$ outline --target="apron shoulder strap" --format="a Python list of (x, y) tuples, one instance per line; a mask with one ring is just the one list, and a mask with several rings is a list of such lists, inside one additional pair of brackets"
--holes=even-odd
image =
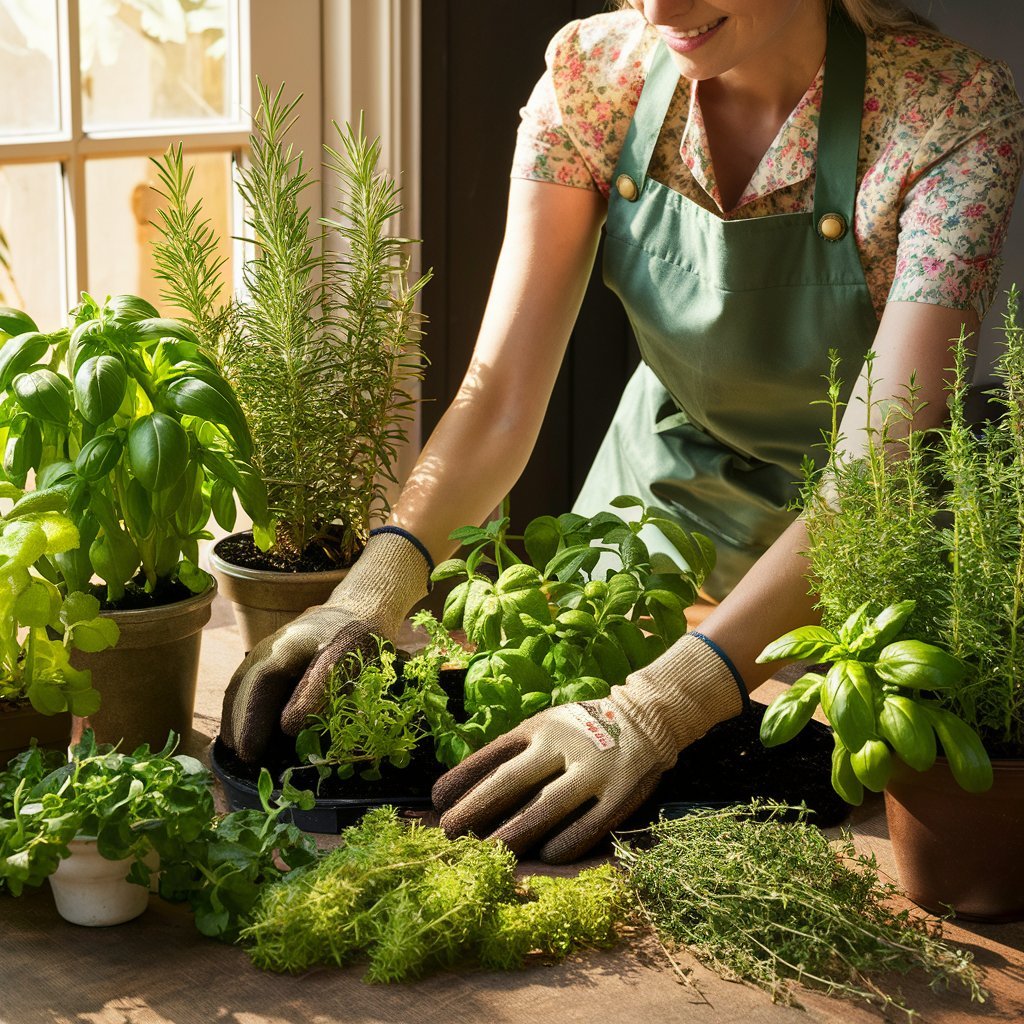
[(825, 60), (825, 71), (819, 123), (814, 200), (814, 222), (817, 226), (826, 214), (840, 214), (848, 225), (852, 225), (857, 191), (856, 184), (862, 120), (866, 66), (866, 38), (839, 10), (834, 9), (830, 17)]
[(638, 191), (642, 190), (650, 162), (667, 113), (679, 81), (680, 75), (665, 44), (659, 39), (656, 46), (633, 118), (630, 124), (620, 157), (613, 175), (613, 183), (622, 174), (628, 175), (636, 183)]

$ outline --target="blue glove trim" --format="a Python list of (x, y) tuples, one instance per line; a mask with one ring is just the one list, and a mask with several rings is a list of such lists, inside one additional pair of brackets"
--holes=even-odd
[(431, 587), (430, 577), (435, 569), (435, 564), (425, 545), (412, 533), (396, 526), (387, 525), (371, 529), (369, 535), (371, 537), (381, 534), (394, 534), (407, 540), (417, 549), (427, 562), (428, 570), (428, 581), (427, 586), (429, 591)]
[(730, 658), (718, 644), (702, 633), (697, 631), (691, 631), (688, 635), (698, 639), (712, 649), (730, 671), (739, 690), (744, 712), (750, 710), (750, 703), (748, 691), (739, 673)]

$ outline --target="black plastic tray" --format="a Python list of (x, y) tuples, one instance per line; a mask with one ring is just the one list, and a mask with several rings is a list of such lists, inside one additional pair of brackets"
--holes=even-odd
[[(323, 834), (336, 834), (356, 822), (369, 810), (384, 806), (392, 806), (401, 811), (426, 811), (431, 809), (430, 795), (420, 796), (404, 796), (351, 798), (318, 798), (314, 807), (308, 811), (295, 808), (285, 812), (283, 819), (292, 822), (304, 831)], [(227, 767), (227, 749), (218, 735), (210, 752), (213, 772), (224, 787), (230, 809), (258, 809), (262, 806), (255, 783), (236, 774)], [(275, 789), (273, 797), (280, 797), (280, 791)], [(438, 777), (442, 769), (438, 764)], [(301, 783), (295, 782), (302, 789)]]

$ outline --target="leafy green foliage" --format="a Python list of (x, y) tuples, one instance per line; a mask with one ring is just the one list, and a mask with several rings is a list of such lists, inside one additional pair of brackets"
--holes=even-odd
[(309, 811), (315, 802), (312, 792), (297, 790), (286, 778), (279, 800), (271, 800), (271, 775), (263, 768), (258, 785), (262, 808), (234, 811), (208, 824), (195, 839), (183, 845), (174, 856), (162, 859), (158, 891), (163, 898), (177, 902), (187, 900), (194, 913), (196, 926), (202, 934), (226, 941), (236, 941), (240, 930), (247, 925), (264, 886), (315, 863), (318, 855), (314, 838), (280, 818), (293, 807)]
[(703, 962), (728, 978), (742, 978), (769, 990), (774, 998), (793, 1003), (795, 983), (888, 1008), (908, 1009), (898, 995), (881, 988), (890, 973), (924, 972), (933, 988), (959, 983), (979, 1002), (985, 999), (970, 954), (942, 942), (940, 924), (892, 907), (896, 886), (880, 883), (875, 858), (858, 855), (848, 832), (833, 846), (806, 818), (807, 810), (801, 808), (797, 822), (785, 823), (780, 816), (798, 809), (758, 803), (719, 810), (703, 809), (681, 819), (664, 820), (651, 827), (654, 845), (646, 851), (618, 844), (617, 852), (642, 911), (665, 939), (685, 946)]
[(912, 595), (917, 603), (915, 630), (922, 641), (943, 644), (969, 667), (963, 683), (940, 694), (941, 706), (976, 727), (988, 743), (1012, 756), (1024, 753), (1024, 651), (1020, 639), (1024, 622), (1024, 331), (1018, 323), (1019, 292), (1012, 288), (1002, 326), (1003, 346), (995, 367), (996, 386), (987, 394), (994, 416), (982, 424), (969, 422), (967, 400), (972, 374), (967, 336), (963, 332), (953, 347), (954, 378), (950, 391), (948, 427), (927, 433), (907, 428), (919, 405), (912, 380), (905, 401), (884, 409), (874, 398), (870, 367), (866, 408), (867, 449), (863, 460), (844, 459), (838, 427), (840, 388), (835, 361), (829, 376), (829, 401), (833, 408), (832, 429), (826, 440), (826, 465), (819, 471), (807, 466), (804, 499), (812, 577), (826, 626), (835, 627), (848, 610), (866, 602), (872, 612)]
[(71, 314), (70, 328), (43, 336), (32, 330), (5, 340), (0, 358), (0, 445), (5, 453), (0, 478), (21, 489), (30, 471), (35, 471), (37, 489), (48, 495), (60, 494), (79, 541), (45, 556), (41, 571), (66, 593), (87, 592), (95, 575), (105, 583), (108, 606), (121, 601), (130, 582), (153, 592), (161, 582), (177, 579), (194, 591), (207, 588), (210, 578), (198, 568), (198, 543), (211, 536), (206, 528), (212, 514), (233, 506), (233, 493), (259, 526), (267, 523), (266, 491), (251, 465), (252, 439), (233, 391), (191, 330), (179, 321), (163, 319), (150, 304), (135, 296), (116, 295), (101, 303), (86, 294)]
[(398, 982), (438, 969), (478, 959), (488, 966), (514, 968), (530, 950), (558, 957), (584, 945), (611, 945), (626, 913), (621, 878), (607, 866), (571, 879), (523, 879), (517, 890), (514, 855), (500, 844), (464, 837), (451, 841), (439, 830), (401, 822), (391, 807), (369, 812), (359, 824), (343, 832), (344, 844), (311, 869), (266, 889), (251, 923), (240, 935), (256, 966), (277, 971), (301, 972), (320, 963), (341, 965), (368, 958), (367, 981)]
[(357, 651), (335, 666), (328, 678), (323, 712), (309, 716), (307, 724), (296, 739), (296, 752), (302, 765), (315, 766), (322, 781), (334, 771), (340, 779), (351, 778), (358, 771), (361, 779), (380, 780), (380, 766), (386, 761), (397, 768), (407, 767), (413, 753), (427, 733), (424, 711), (428, 690), (437, 688), (437, 662), (433, 674), (416, 678), (415, 672), (401, 680), (395, 667), (396, 651), (387, 641), (377, 638), (378, 654), (374, 659), (366, 659)]
[(287, 101), (258, 81), (260, 102), (251, 139), (251, 162), (238, 173), (237, 188), (246, 208), (246, 226), (256, 254), (243, 267), (247, 301), (219, 300), (224, 290), (215, 234), (202, 215), (201, 201), (190, 201), (192, 173), (185, 171), (181, 150), (172, 148), (156, 163), (168, 208), (158, 225), (163, 236), (156, 249), (158, 271), (167, 286), (164, 296), (186, 310), (192, 326), (217, 353), (226, 375), (234, 386), (253, 434), (255, 466), (266, 483), (276, 529), (255, 531), (258, 542), (275, 543), (282, 554), (298, 556), (311, 545), (347, 565), (367, 538), (372, 518), (387, 515), (386, 487), (415, 406), (411, 385), (422, 376), (421, 317), (415, 310), (416, 297), (430, 275), (408, 283), (409, 241), (388, 233), (402, 209), (397, 182), (379, 168), (380, 142), (367, 140), (361, 127), (337, 126), (338, 148), (326, 147), (326, 167), (338, 186), (338, 201), (321, 229), (314, 224), (303, 194), (321, 185), (288, 140), (301, 97)]
[[(466, 556), (439, 564), (431, 578), (460, 580), (446, 600), (442, 624), (449, 629), (463, 628), (477, 652), (468, 665), (465, 690), (468, 721), (457, 730), (461, 742), (444, 748), (445, 763), (452, 764), (545, 707), (606, 696), (612, 685), (621, 684), (629, 673), (653, 661), (686, 631), (685, 613), (714, 563), (714, 549), (706, 537), (684, 531), (662, 510), (646, 507), (638, 497), (620, 496), (611, 505), (639, 510), (633, 522), (607, 511), (589, 518), (572, 514), (539, 517), (528, 524), (521, 538), (510, 536), (507, 516), (480, 527), (462, 527), (450, 535), (468, 549)], [(666, 556), (650, 553), (639, 532), (647, 525), (656, 526), (674, 546), (685, 569)], [(522, 539), (529, 561), (523, 563), (509, 544)], [(613, 563), (610, 569), (601, 564), (602, 555)], [(493, 565), (497, 578), (483, 569)]]
[(913, 600), (890, 605), (874, 618), (867, 616), (867, 602), (850, 615), (837, 632), (814, 626), (796, 629), (768, 645), (757, 660), (761, 663), (782, 659), (805, 658), (832, 662), (826, 676), (808, 673), (772, 702), (761, 721), (761, 742), (770, 747), (789, 741), (803, 729), (819, 704), (834, 730), (833, 787), (848, 803), (861, 804), (864, 787), (880, 793), (889, 781), (894, 754), (917, 771), (926, 771), (935, 761), (938, 737), (958, 784), (972, 793), (991, 787), (992, 766), (978, 733), (930, 695), (936, 692), (954, 691), (966, 675), (967, 666), (939, 647), (911, 639), (896, 639), (915, 609)]
[(129, 756), (97, 743), (88, 729), (69, 762), (39, 777), (48, 764), (36, 750), (17, 757), (0, 777), (0, 794), (4, 794), (4, 814), (0, 819), (0, 880), (17, 896), (25, 886), (39, 885), (69, 853), (69, 841), (80, 835), (96, 837), (99, 854), (108, 859), (136, 858), (128, 879), (148, 886), (150, 873), (142, 858), (152, 849), (162, 857), (174, 858), (183, 845), (195, 840), (213, 816), (211, 777), (198, 761), (185, 755), (173, 755), (176, 738), (172, 733), (164, 750), (154, 754), (146, 744)]
[(98, 652), (116, 643), (119, 632), (116, 622), (99, 616), (99, 601), (79, 592), (64, 597), (53, 583), (32, 571), (34, 566), (76, 547), (79, 535), (73, 523), (59, 511), (67, 503), (63, 493), (33, 492), (27, 495), (10, 483), (0, 483), (0, 497), (13, 500), (13, 507), (0, 518), (0, 700), (28, 699), (39, 713), (52, 714), (68, 710), (82, 717), (94, 713), (99, 705), (99, 693), (92, 687), (90, 671), (75, 669), (70, 663), (71, 650)]

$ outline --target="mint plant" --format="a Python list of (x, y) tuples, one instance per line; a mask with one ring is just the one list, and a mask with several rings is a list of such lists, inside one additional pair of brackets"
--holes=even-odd
[[(212, 514), (227, 530), (234, 524), (235, 494), (256, 523), (267, 524), (266, 489), (251, 465), (252, 444), (245, 418), (231, 388), (192, 331), (180, 321), (160, 318), (156, 309), (138, 296), (118, 295), (101, 302), (84, 293), (82, 303), (71, 312), (71, 327), (45, 335), (33, 329), (5, 338), (0, 361), (0, 442), (5, 446), (1, 478), (22, 489), (31, 470), (41, 493), (63, 495), (68, 516), (78, 529), (79, 544), (48, 556), (49, 576), (66, 593), (87, 592), (94, 574), (105, 583), (106, 604), (115, 607), (129, 584), (150, 594), (175, 579), (196, 593), (209, 587), (209, 576), (198, 568), (198, 542), (211, 536), (206, 528)], [(0, 326), (25, 326), (11, 317)]]
[(210, 773), (193, 757), (172, 754), (178, 740), (172, 733), (165, 748), (154, 754), (146, 744), (129, 756), (97, 743), (91, 730), (87, 730), (68, 762), (39, 778), (38, 772), (47, 762), (34, 750), (17, 757), (5, 773), (0, 773), (0, 793), (10, 793), (0, 824), (0, 881), (17, 897), (26, 886), (37, 886), (56, 869), (60, 860), (70, 855), (69, 843), (78, 836), (95, 837), (99, 854), (110, 861), (135, 857), (128, 880), (148, 886), (149, 870), (142, 860), (153, 849), (163, 858), (176, 856), (184, 844), (195, 840), (213, 817)]
[[(463, 629), (478, 653), (469, 662), (465, 686), (467, 723), (459, 725), (439, 710), (433, 723), (440, 740), (439, 756), (449, 766), (545, 707), (606, 696), (611, 686), (622, 683), (629, 673), (650, 663), (686, 632), (685, 612), (715, 562), (714, 547), (706, 537), (683, 530), (667, 513), (631, 496), (621, 496), (611, 503), (614, 507), (640, 509), (634, 522), (607, 511), (589, 518), (573, 514), (539, 517), (528, 524), (521, 538), (510, 535), (507, 515), (482, 528), (463, 527), (451, 535), (469, 549), (466, 557), (447, 560), (435, 568), (432, 580), (458, 579), (445, 604), (442, 622), (447, 629)], [(647, 525), (657, 526), (678, 553), (682, 566), (666, 555), (651, 552), (638, 534)], [(522, 540), (528, 561), (521, 560), (510, 544)]]
[(202, 934), (225, 941), (235, 941), (240, 931), (250, 923), (252, 912), (265, 886), (314, 864), (318, 857), (315, 839), (281, 817), (292, 809), (309, 810), (315, 804), (312, 792), (296, 790), (286, 775), (279, 799), (272, 799), (272, 780), (268, 771), (262, 768), (258, 782), (258, 793), (262, 808), (238, 810), (210, 822), (195, 839), (183, 845), (176, 855), (161, 859), (160, 896), (174, 902), (188, 902), (195, 916), (196, 927)]
[(932, 695), (952, 692), (966, 677), (967, 667), (945, 650), (917, 639), (897, 639), (915, 608), (915, 601), (904, 601), (890, 606), (872, 618), (865, 602), (835, 632), (823, 626), (806, 626), (790, 632), (769, 644), (757, 659), (759, 664), (788, 658), (831, 663), (826, 675), (808, 671), (770, 705), (763, 718), (760, 733), (763, 744), (772, 747), (791, 740), (807, 725), (819, 703), (834, 732), (832, 780), (834, 790), (850, 804), (860, 805), (865, 788), (881, 793), (891, 776), (894, 755), (917, 771), (927, 771), (935, 762), (938, 738), (956, 780), (966, 791), (979, 792), (992, 786), (992, 764), (976, 731)]

